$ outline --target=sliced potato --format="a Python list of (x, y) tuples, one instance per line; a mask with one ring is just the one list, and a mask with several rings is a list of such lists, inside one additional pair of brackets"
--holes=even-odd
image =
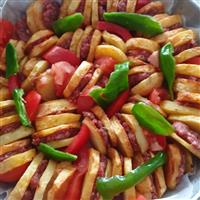
[(127, 0), (127, 3), (126, 12), (130, 13), (134, 13), (135, 12), (137, 0)]
[(52, 147), (57, 149), (58, 148), (66, 147), (70, 145), (74, 139), (74, 137), (70, 137), (70, 138), (63, 139), (61, 140), (53, 141), (46, 143), (51, 146), (52, 146)]
[(68, 14), (68, 8), (72, 0), (63, 0), (62, 4), (60, 8), (60, 13), (59, 17), (61, 18), (67, 16)]
[(168, 119), (171, 121), (180, 121), (188, 125), (189, 126), (193, 129), (199, 132), (200, 132), (200, 116), (190, 115), (170, 115)]
[(112, 45), (118, 48), (124, 52), (125, 54), (126, 52), (126, 46), (123, 40), (118, 36), (114, 34), (109, 33), (106, 31), (104, 31), (102, 35), (104, 40), (107, 44)]
[(92, 24), (93, 28), (96, 28), (96, 26), (99, 20), (99, 14), (98, 7), (99, 9), (98, 0), (93, 0), (92, 3), (92, 17), (91, 15)]
[(131, 93), (134, 94), (138, 94), (142, 96), (145, 96), (149, 94), (153, 89), (158, 88), (162, 85), (163, 79), (162, 73), (155, 72), (157, 73), (154, 73), (144, 80), (139, 83), (131, 89)]
[(97, 46), (95, 54), (95, 58), (97, 59), (105, 56), (109, 56), (116, 60), (116, 61), (120, 63), (125, 61), (128, 60), (127, 56), (125, 55), (123, 51), (122, 51), (118, 48), (112, 45), (101, 45)]
[(2, 101), (10, 99), (11, 96), (9, 91), (7, 87), (1, 87), (0, 90), (0, 101)]
[(194, 169), (194, 166), (193, 159), (192, 155), (188, 150), (184, 149), (185, 161), (185, 169), (186, 173), (192, 173)]
[[(0, 118), (0, 121), (1, 127), (8, 125), (12, 123), (15, 123), (20, 121), (19, 116), (17, 115), (10, 115), (12, 116), (8, 116)], [(1, 136), (1, 132), (0, 134)]]
[(78, 122), (80, 119), (80, 114), (66, 113), (60, 113), (62, 114), (50, 115), (42, 117), (36, 119), (35, 124), (37, 131), (53, 127), (60, 125), (73, 123), (74, 122)]
[(91, 20), (92, 10), (92, 1), (90, 0), (85, 0), (84, 11), (83, 9), (84, 23), (83, 21), (84, 25), (86, 25), (87, 26), (91, 24)]
[(74, 111), (76, 108), (76, 106), (72, 103), (69, 101), (65, 99), (56, 99), (58, 100), (53, 100), (45, 102), (40, 104), (39, 109), (37, 116), (38, 118), (41, 117), (53, 114), (57, 114), (65, 112)]
[(74, 32), (70, 46), (70, 51), (71, 51), (75, 53), (77, 52), (77, 48), (81, 38), (84, 31), (81, 29), (79, 28)]
[(177, 92), (185, 92), (183, 91), (195, 93), (200, 93), (200, 82), (191, 80), (190, 79), (178, 78), (175, 81), (174, 86), (174, 90)]
[(146, 65), (142, 65), (133, 67), (130, 69), (128, 74), (130, 75), (140, 73), (146, 73), (144, 72), (149, 73), (154, 73), (155, 71), (155, 67), (149, 64), (144, 64)]
[(177, 100), (180, 101), (193, 103), (198, 104), (200, 104), (200, 94), (198, 93), (184, 92), (178, 92), (177, 96)]
[(169, 16), (169, 15), (165, 13), (161, 13), (161, 14), (154, 15), (153, 18), (157, 21), (159, 21)]
[(176, 70), (176, 74), (186, 75), (190, 76), (194, 76), (200, 78), (200, 65), (190, 64), (177, 64), (175, 70)]
[(170, 15), (172, 16), (167, 16), (164, 18), (160, 20), (159, 21), (159, 22), (163, 28), (167, 28), (177, 24), (182, 24), (182, 19), (180, 15)]
[(175, 57), (176, 63), (179, 64), (184, 62), (185, 61), (197, 56), (200, 56), (200, 47), (193, 47), (195, 48), (191, 48), (183, 51), (177, 55)]
[(64, 45), (62, 44), (64, 43), (70, 39), (71, 38), (72, 40), (73, 32), (67, 32), (63, 34), (58, 40), (56, 44), (56, 45), (60, 46)]
[(80, 3), (81, 3), (81, 0), (75, 0), (77, 1), (71, 0), (70, 3), (67, 8), (68, 10), (67, 11), (68, 15), (71, 15), (75, 13), (78, 8)]
[(39, 61), (37, 58), (32, 58), (28, 59), (26, 56), (27, 59), (25, 59), (23, 64), (20, 63), (22, 67), (22, 71), (25, 76), (28, 77), (31, 72), (32, 71), (34, 67)]
[(163, 110), (168, 114), (181, 115), (193, 115), (200, 116), (200, 114), (199, 109), (187, 106), (182, 105), (177, 102), (173, 101), (165, 100), (166, 101), (162, 101), (160, 105)]

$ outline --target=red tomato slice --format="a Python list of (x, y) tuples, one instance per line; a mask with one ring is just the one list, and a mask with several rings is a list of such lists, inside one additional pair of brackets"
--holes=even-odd
[(63, 93), (63, 89), (64, 90), (72, 75), (75, 71), (75, 67), (74, 67), (69, 63), (64, 61), (60, 61), (52, 65), (51, 71), (53, 76), (54, 76), (54, 80), (56, 92), (56, 96), (61, 97)]
[(57, 62), (61, 61), (65, 61), (69, 63), (74, 66), (78, 66), (80, 63), (80, 59), (78, 58), (77, 57), (74, 53), (67, 49), (61, 48), (63, 47), (55, 46), (53, 47), (43, 55), (43, 58), (49, 62), (51, 64), (57, 63)]
[(30, 120), (33, 121), (35, 120), (37, 114), (38, 108), (39, 110), (39, 105), (41, 101), (41, 95), (34, 90), (31, 91), (26, 95), (24, 99), (25, 99), (25, 103), (27, 114)]
[(196, 56), (198, 57), (194, 57), (186, 61), (185, 62), (185, 63), (190, 64), (195, 64), (200, 65), (200, 56)]
[(79, 200), (81, 195), (81, 191), (83, 183), (85, 173), (87, 172), (88, 164), (88, 149), (84, 147), (80, 152), (78, 156), (78, 159), (75, 163), (77, 169), (74, 175), (69, 184), (69, 187), (67, 188), (67, 192), (66, 192), (64, 200)]
[(3, 53), (4, 47), (2, 46), (0, 46), (0, 58), (2, 54)]
[(136, 9), (136, 11), (143, 7), (152, 1), (153, 0), (137, 0)]
[(115, 64), (117, 63), (116, 60), (115, 60), (111, 57), (103, 57), (101, 58), (100, 58), (96, 60), (95, 61), (96, 66), (98, 67), (103, 71), (104, 75), (105, 75), (109, 76), (112, 71), (114, 71)]
[(131, 38), (132, 38), (132, 36), (130, 32), (125, 28), (119, 25), (113, 23), (101, 21), (100, 20), (97, 24), (97, 28), (96, 26), (97, 29), (102, 31), (105, 30), (111, 33), (115, 34), (119, 36), (125, 41), (126, 41)]
[(143, 132), (147, 139), (151, 150), (152, 151), (154, 152), (159, 151), (165, 150), (166, 148), (167, 143), (166, 138), (165, 136), (156, 135), (152, 133), (146, 129), (143, 128)]
[(26, 170), (30, 163), (25, 163), (24, 165), (17, 167), (10, 171), (4, 174), (0, 174), (0, 182), (4, 182), (9, 183), (17, 182), (21, 177)]
[(4, 19), (0, 19), (0, 25), (1, 29), (0, 34), (0, 46), (4, 47), (12, 36), (13, 36), (14, 30), (14, 25), (9, 21)]
[(159, 105), (162, 100), (166, 100), (168, 97), (168, 93), (166, 89), (164, 88), (156, 88), (158, 89), (154, 89), (149, 96), (149, 99), (152, 103), (157, 104)]
[(20, 85), (19, 80), (17, 75), (11, 75), (8, 80), (8, 88), (11, 95), (13, 93), (11, 92), (15, 89), (20, 87)]
[(83, 146), (85, 146), (85, 145), (88, 141), (89, 140), (90, 132), (89, 128), (84, 124), (83, 123), (79, 132), (75, 137), (73, 141), (67, 148), (68, 149), (64, 150), (70, 153), (75, 154), (79, 153)]
[(127, 100), (129, 96), (129, 92), (128, 90), (123, 92), (117, 97), (117, 98), (106, 110), (106, 112), (109, 118), (111, 118), (115, 113), (119, 112), (124, 104)]
[(78, 98), (77, 103), (77, 107), (79, 112), (88, 111), (93, 107), (95, 103), (92, 97), (87, 94), (81, 94)]

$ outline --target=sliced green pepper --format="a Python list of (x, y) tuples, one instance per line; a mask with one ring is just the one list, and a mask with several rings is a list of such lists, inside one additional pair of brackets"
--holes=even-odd
[(154, 170), (166, 163), (166, 155), (164, 152), (160, 152), (155, 155), (155, 156), (145, 163), (139, 166), (135, 169), (129, 172), (127, 175), (123, 176), (115, 176), (108, 178), (98, 178), (96, 183), (96, 187), (98, 191), (102, 196), (104, 200), (109, 200), (113, 199), (114, 196), (124, 191), (140, 182), (146, 177), (151, 174)]
[(38, 147), (38, 150), (46, 155), (48, 158), (59, 161), (75, 161), (77, 158), (77, 156), (72, 154), (63, 152), (55, 149), (48, 145), (44, 143), (40, 143)]
[(173, 56), (174, 51), (173, 47), (171, 43), (168, 43), (162, 47), (160, 51), (160, 66), (163, 73), (163, 75), (167, 85), (172, 101), (174, 97), (173, 90), (173, 86), (175, 78), (175, 60)]
[(58, 36), (59, 34), (59, 36), (66, 32), (74, 32), (82, 23), (84, 18), (82, 14), (80, 13), (75, 13), (75, 14), (68, 16), (65, 17), (57, 20), (58, 21), (55, 21), (53, 25), (53, 29)]
[(134, 105), (132, 109), (132, 112), (138, 121), (141, 126), (143, 126), (151, 131), (156, 134), (160, 135), (167, 136), (171, 135), (174, 131), (174, 129), (170, 123), (156, 110), (152, 107), (144, 103), (140, 102)]
[(95, 89), (91, 91), (89, 95), (102, 107), (104, 108), (106, 107), (115, 100), (118, 95), (123, 91), (128, 89), (128, 80), (129, 62), (123, 62), (125, 63), (117, 64), (115, 66), (115, 71), (111, 73), (109, 80), (105, 88), (101, 88), (101, 87)]
[(106, 11), (103, 15), (103, 16), (105, 20), (106, 21), (118, 24), (132, 31), (136, 31), (142, 33), (146, 36), (152, 37), (163, 32), (163, 29), (160, 23), (153, 19), (154, 18), (149, 16), (133, 13), (115, 12), (107, 13)]
[(12, 94), (13, 98), (13, 99), (15, 103), (16, 110), (19, 116), (20, 120), (22, 124), (22, 125), (27, 126), (29, 126), (30, 128), (31, 124), (31, 123), (28, 118), (27, 115), (25, 107), (23, 100), (23, 97), (24, 93), (23, 89), (14, 89)]
[(6, 47), (6, 78), (8, 78), (12, 75), (15, 75), (18, 71), (19, 67), (17, 59), (17, 55), (15, 47), (10, 43), (8, 43)]

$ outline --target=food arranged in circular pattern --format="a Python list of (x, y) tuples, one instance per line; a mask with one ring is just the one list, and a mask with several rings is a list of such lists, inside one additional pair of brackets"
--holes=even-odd
[(136, 200), (161, 198), (167, 190), (175, 189), (180, 182), (183, 175), (193, 171), (193, 156), (200, 159), (200, 48), (194, 31), (183, 26), (181, 15), (170, 15), (165, 13), (163, 2), (147, 0), (64, 0), (61, 4), (52, 0), (35, 0), (29, 6), (21, 19), (17, 21), (15, 25), (3, 18), (0, 23), (3, 30), (0, 36), (0, 147), (0, 182), (7, 183), (15, 183), (14, 187), (8, 195), (8, 200), (92, 200), (103, 199)]

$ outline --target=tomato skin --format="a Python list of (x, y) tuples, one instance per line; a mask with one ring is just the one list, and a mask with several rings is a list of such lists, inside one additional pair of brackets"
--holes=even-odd
[(11, 75), (8, 80), (8, 88), (11, 95), (13, 91), (13, 90), (20, 87), (20, 83), (17, 75)]
[(127, 100), (129, 96), (129, 90), (125, 90), (127, 91), (122, 92), (117, 98), (106, 110), (106, 112), (109, 118), (111, 118), (113, 115), (121, 110), (121, 108)]
[(132, 36), (130, 32), (125, 28), (119, 25), (112, 23), (103, 21), (99, 21), (97, 24), (97, 27), (95, 27), (99, 30), (103, 31), (105, 30), (111, 33), (115, 34), (119, 36), (125, 41), (126, 41), (131, 38), (132, 38)]
[(88, 158), (89, 154), (88, 149), (87, 147), (83, 147), (78, 155), (78, 158), (76, 162), (75, 160), (75, 165), (77, 169), (69, 184), (69, 187), (67, 188), (67, 192), (66, 192), (64, 200), (79, 200), (81, 195), (81, 189), (83, 184), (84, 176), (87, 171), (88, 167)]
[(55, 63), (52, 65), (51, 72), (54, 77), (55, 88), (56, 92), (56, 96), (61, 97), (65, 88), (71, 77), (75, 71), (75, 67), (74, 67), (69, 63), (64, 61), (60, 61), (60, 62)]
[(116, 62), (117, 64), (116, 60), (115, 60), (111, 57), (103, 57), (101, 58), (100, 58), (96, 60), (95, 61), (95, 65), (100, 68), (103, 72), (104, 75), (109, 76), (112, 71), (113, 73)]
[(17, 182), (21, 177), (28, 167), (30, 163), (29, 161), (29, 163), (25, 163), (24, 165), (17, 167), (12, 170), (7, 172), (8, 173), (2, 174), (0, 174), (0, 182), (11, 183)]
[(162, 100), (166, 100), (168, 97), (168, 93), (166, 89), (164, 88), (156, 88), (158, 89), (154, 89), (149, 96), (149, 100), (153, 103), (159, 105)]
[(79, 132), (75, 137), (71, 144), (69, 145), (65, 151), (70, 153), (75, 154), (79, 153), (82, 147), (88, 142), (90, 134), (90, 131), (88, 127), (84, 124), (83, 123)]
[(198, 57), (194, 57), (184, 62), (184, 63), (191, 64), (195, 64), (200, 65), (200, 56), (196, 56)]
[(95, 103), (92, 97), (87, 94), (81, 94), (78, 98), (77, 103), (77, 107), (79, 112), (88, 111), (95, 105)]
[(80, 64), (80, 59), (78, 58), (77, 57), (74, 53), (67, 49), (64, 49), (64, 48), (57, 46), (55, 46), (53, 47), (42, 56), (45, 60), (46, 60), (51, 64), (53, 64), (60, 61), (65, 61), (70, 63), (71, 65), (76, 67), (77, 66)]
[(34, 90), (31, 91), (26, 95), (24, 99), (25, 99), (25, 105), (27, 113), (28, 116), (31, 121), (34, 121), (36, 117), (38, 109), (39, 109), (39, 105), (41, 101), (41, 95)]
[(4, 19), (0, 19), (0, 25), (1, 29), (0, 34), (0, 46), (5, 47), (5, 46), (9, 40), (13, 35), (14, 31), (14, 25), (9, 21)]
[(145, 6), (146, 5), (152, 1), (150, 0), (137, 0), (136, 7), (136, 11)]

